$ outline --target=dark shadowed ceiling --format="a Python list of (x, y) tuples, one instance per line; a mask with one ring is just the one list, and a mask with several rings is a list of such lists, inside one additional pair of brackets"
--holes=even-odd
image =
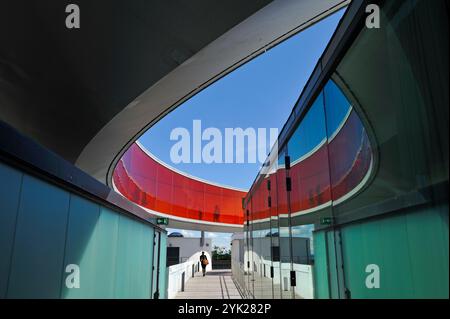
[[(0, 119), (8, 123), (70, 161), (75, 162), (85, 145), (119, 112), (140, 94), (186, 60), (230, 29), (266, 5), (270, 0), (172, 0), (168, 1), (142, 0), (78, 0), (74, 1), (52, 0), (1, 0), (0, 5)], [(67, 29), (65, 25), (65, 6), (70, 3), (78, 4), (81, 11), (81, 29)]]

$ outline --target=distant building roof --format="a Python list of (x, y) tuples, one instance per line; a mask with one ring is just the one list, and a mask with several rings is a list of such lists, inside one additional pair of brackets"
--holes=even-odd
[(168, 237), (184, 237), (181, 233), (177, 232), (173, 232), (169, 234)]

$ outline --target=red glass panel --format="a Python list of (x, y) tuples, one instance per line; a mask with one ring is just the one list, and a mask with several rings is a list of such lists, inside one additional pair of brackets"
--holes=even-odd
[(369, 140), (362, 124), (354, 110), (344, 126), (329, 145), (329, 152), (331, 160), (331, 180), (332, 184), (333, 200), (337, 200), (347, 194), (358, 186), (368, 172), (372, 158), (372, 153)]
[(208, 184), (178, 173), (161, 164), (141, 149), (137, 144), (133, 144), (118, 163), (113, 174), (113, 181), (118, 191), (124, 196), (134, 202), (146, 208), (159, 212), (189, 219), (231, 224), (242, 225), (243, 221), (242, 199), (247, 194), (244, 192)]
[(270, 211), (271, 211), (271, 216), (277, 217), (276, 216), (278, 215), (277, 210), (278, 203), (277, 190), (277, 184), (276, 173), (272, 173), (274, 174), (270, 174), (271, 192), (270, 190), (271, 199), (272, 203)]
[(296, 195), (295, 201), (291, 199), (291, 203), (294, 202), (296, 203), (292, 210), (293, 213), (306, 210), (311, 209), (327, 202), (331, 199), (329, 184), (327, 150), (326, 145), (324, 145), (310, 156), (292, 167), (290, 171), (292, 175), (293, 184), (298, 187), (297, 191), (292, 193)]
[(173, 173), (167, 168), (161, 165), (157, 169), (156, 192), (156, 200), (155, 211), (162, 212), (168, 214), (172, 213), (172, 193), (173, 189), (172, 178)]
[(277, 177), (276, 179), (277, 181), (276, 186), (277, 184), (277, 209), (278, 215), (288, 213), (287, 195), (286, 186), (286, 172), (285, 168), (279, 168), (276, 173)]

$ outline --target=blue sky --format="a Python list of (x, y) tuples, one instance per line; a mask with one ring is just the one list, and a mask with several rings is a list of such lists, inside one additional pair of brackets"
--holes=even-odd
[(219, 163), (206, 164), (202, 163), (184, 163), (176, 164), (171, 161), (170, 150), (177, 141), (170, 140), (170, 132), (177, 127), (186, 128), (192, 136), (193, 120), (201, 120), (202, 128), (213, 127), (218, 128), (224, 136), (224, 129), (240, 127), (244, 129), (249, 127), (254, 128), (277, 128), (281, 130), (312, 71), (343, 14), (342, 10), (292, 37), (237, 69), (208, 87), (181, 105), (148, 130), (139, 140), (147, 149), (167, 164), (191, 175), (222, 184), (247, 189), (251, 186), (260, 168), (260, 163), (231, 164)]
[[(203, 128), (214, 127), (224, 132), (225, 128), (275, 128), (281, 130), (302, 90), (333, 33), (345, 10), (340, 11), (283, 42), (222, 78), (181, 105), (151, 128), (138, 140), (160, 159), (172, 166), (191, 175), (222, 184), (247, 189), (251, 186), (260, 168), (260, 163), (246, 164), (221, 164), (187, 163), (175, 164), (170, 159), (170, 150), (176, 141), (170, 141), (170, 132), (177, 127), (184, 127), (192, 133), (192, 120), (201, 119)], [(231, 233), (208, 233), (204, 235), (212, 240), (213, 245), (230, 248)], [(169, 233), (173, 231), (180, 231), (187, 237), (200, 237), (200, 232), (196, 231), (168, 229)]]

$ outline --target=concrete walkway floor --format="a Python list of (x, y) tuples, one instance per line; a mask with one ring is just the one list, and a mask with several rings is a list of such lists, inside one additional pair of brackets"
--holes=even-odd
[(174, 299), (242, 299), (241, 295), (234, 282), (233, 282), (231, 270), (226, 269), (222, 270), (213, 270), (208, 272), (204, 278), (201, 272), (195, 273), (195, 276), (187, 281), (184, 292), (179, 292)]

